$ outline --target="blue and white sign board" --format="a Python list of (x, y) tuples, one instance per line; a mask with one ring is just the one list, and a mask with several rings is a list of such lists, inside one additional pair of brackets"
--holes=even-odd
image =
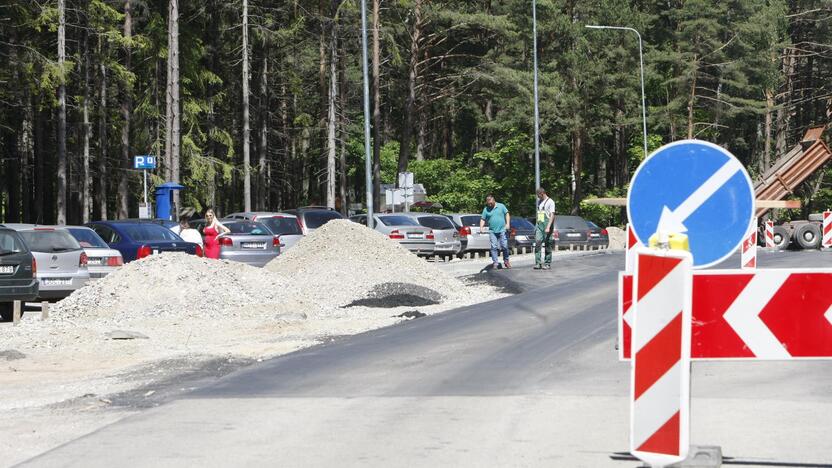
[(134, 156), (134, 169), (149, 170), (156, 169), (157, 165), (156, 156), (150, 155), (142, 155), (138, 156)]
[(750, 178), (742, 163), (726, 150), (714, 144), (697, 140), (682, 140), (663, 146), (648, 156), (637, 169), (630, 184), (627, 201), (628, 217), (640, 242), (646, 245), (652, 235), (661, 231), (668, 233), (685, 233), (688, 237), (695, 268), (705, 268), (721, 262), (731, 255), (741, 243), (753, 220), (754, 194)]

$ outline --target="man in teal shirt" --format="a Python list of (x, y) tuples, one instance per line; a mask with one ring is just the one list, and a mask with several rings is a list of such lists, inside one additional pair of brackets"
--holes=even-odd
[(484, 233), (484, 229), (486, 222), (488, 224), (491, 247), (491, 258), (495, 269), (499, 267), (498, 251), (502, 249), (505, 269), (511, 268), (509, 260), (508, 237), (508, 233), (507, 229), (510, 225), (510, 215), (505, 205), (497, 202), (493, 195), (488, 195), (486, 202), (486, 206), (482, 212), (480, 224), (480, 231)]

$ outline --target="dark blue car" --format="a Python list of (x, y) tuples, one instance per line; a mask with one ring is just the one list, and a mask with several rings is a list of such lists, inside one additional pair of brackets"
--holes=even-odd
[(163, 252), (184, 252), (199, 256), (203, 255), (202, 249), (199, 245), (185, 241), (169, 229), (153, 221), (135, 220), (121, 220), (119, 221), (100, 221), (92, 222), (85, 225), (92, 229), (112, 248), (120, 251), (125, 263), (151, 255)]

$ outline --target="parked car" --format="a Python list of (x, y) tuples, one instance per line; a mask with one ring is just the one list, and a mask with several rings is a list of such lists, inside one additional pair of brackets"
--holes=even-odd
[(151, 221), (123, 220), (119, 221), (98, 221), (85, 224), (93, 230), (112, 248), (120, 252), (125, 263), (163, 252), (182, 252), (199, 256), (203, 256), (203, 250), (199, 245), (185, 241), (166, 227)]
[(488, 226), (486, 225), (483, 232), (480, 232), (480, 220), (482, 219), (480, 214), (449, 214), (445, 215), (457, 224), (461, 226), (460, 233), (461, 239), (466, 239), (466, 246), (463, 252), (468, 252), (487, 251), (491, 248), (489, 232)]
[(285, 252), (289, 248), (295, 245), (299, 240), (303, 238), (303, 230), (297, 216), (291, 214), (278, 212), (243, 212), (230, 214), (226, 219), (257, 221), (262, 223), (275, 235), (280, 236), (281, 252)]
[(13, 301), (33, 301), (38, 297), (39, 285), (36, 277), (37, 263), (32, 253), (22, 238), (15, 230), (0, 226), (0, 319), (7, 321), (12, 319)]
[(67, 230), (79, 243), (84, 250), (88, 258), (87, 262), (90, 279), (99, 279), (115, 271), (123, 265), (123, 259), (121, 253), (117, 250), (110, 248), (104, 240), (90, 228), (85, 226), (67, 226)]
[(555, 219), (554, 223), (555, 229), (555, 239), (559, 248), (587, 246), (590, 245), (589, 236), (590, 228), (586, 221), (582, 218), (578, 216), (566, 215), (555, 215)]
[(416, 220), (419, 225), (432, 229), (435, 239), (434, 255), (450, 258), (460, 253), (462, 249), (462, 244), (460, 240), (460, 234), (456, 224), (447, 217), (442, 215), (426, 213), (408, 213), (406, 214)]
[(512, 217), (510, 221), (510, 227), (509, 248), (531, 248), (534, 246), (535, 236), (535, 225), (525, 218), (516, 217)]
[(603, 248), (608, 248), (609, 244), (609, 238), (608, 231), (604, 228), (600, 227), (591, 221), (586, 220), (587, 224), (589, 227), (589, 234), (590, 246), (594, 247)]
[(296, 216), (300, 223), (304, 234), (307, 235), (328, 222), (334, 219), (343, 219), (344, 217), (338, 212), (333, 209), (322, 207), (313, 207), (303, 207), (291, 210), (285, 210), (286, 213)]
[(63, 299), (87, 283), (90, 277), (87, 267), (88, 257), (78, 242), (65, 228), (53, 226), (45, 226), (26, 224), (7, 224), (6, 227), (16, 230), (31, 251), (38, 266), (36, 276), (39, 284), (38, 299)]
[(231, 232), (221, 235), (217, 238), (220, 248), (220, 259), (230, 260), (248, 264), (253, 266), (262, 267), (281, 253), (280, 237), (272, 233), (263, 223), (244, 220), (221, 220), (222, 224), (228, 228)]
[[(403, 214), (384, 214), (380, 215), (374, 215), (374, 226), (375, 230), (387, 235), (390, 239), (394, 240), (413, 253), (423, 256), (429, 256), (434, 254), (435, 244), (435, 240), (433, 232), (430, 228), (423, 227), (411, 217)], [(367, 225), (367, 214), (353, 216), (348, 219), (360, 224)]]

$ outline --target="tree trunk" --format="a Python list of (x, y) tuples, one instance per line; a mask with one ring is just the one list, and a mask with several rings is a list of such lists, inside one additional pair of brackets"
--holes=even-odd
[(694, 132), (694, 110), (696, 94), (697, 68), (696, 57), (694, 55), (694, 68), (692, 76), (687, 109), (688, 111), (687, 134), (687, 139), (692, 139)]
[(571, 214), (578, 214), (580, 210), (580, 203), (583, 197), (582, 177), (581, 179), (583, 156), (583, 140), (582, 129), (578, 128), (572, 131), (572, 192), (573, 193)]
[[(415, 121), (416, 105), (417, 101), (416, 90), (419, 73), (418, 67), (422, 36), (422, 0), (415, 0), (413, 10), (414, 17), (413, 30), (411, 36), (410, 59), (408, 81), (408, 92), (404, 108), (405, 112), (398, 161), (398, 173), (406, 172), (410, 157), (412, 140)], [(398, 183), (398, 176), (396, 180)]]
[(338, 76), (337, 72), (338, 66), (338, 50), (336, 18), (334, 17), (330, 26), (330, 40), (329, 81), (327, 131), (327, 159), (326, 182), (326, 206), (329, 208), (335, 208), (336, 176), (336, 168), (335, 163), (337, 150), (336, 147), (336, 108), (338, 100), (337, 90)]
[[(59, 107), (58, 116), (58, 150), (57, 154), (58, 158), (57, 165), (57, 224), (61, 225), (66, 224), (67, 218), (67, 165), (66, 142), (66, 89), (64, 76), (59, 79), (58, 94), (58, 103)], [(58, 66), (63, 75), (65, 63), (65, 0), (58, 0), (58, 12), (59, 16), (58, 35)]]
[(90, 148), (92, 133), (92, 128), (89, 117), (90, 87), (90, 71), (89, 34), (88, 29), (84, 32), (83, 46), (84, 64), (84, 79), (83, 86), (84, 94), (82, 107), (83, 121), (83, 178), (82, 201), (82, 214), (81, 218), (83, 223), (89, 222), (92, 209), (91, 178), (90, 171)]
[(104, 47), (102, 38), (99, 38), (100, 71), (99, 73), (100, 81), (99, 85), (100, 93), (99, 137), (99, 148), (100, 152), (98, 160), (98, 171), (99, 185), (98, 200), (100, 208), (99, 216), (101, 220), (107, 220), (108, 213), (107, 206), (107, 164), (108, 142), (107, 101), (107, 70), (104, 60)]
[[(130, 146), (130, 132), (132, 108), (132, 86), (129, 81), (125, 81), (121, 106), (121, 110), (123, 121), (121, 132), (121, 145), (122, 151), (121, 160), (118, 166), (122, 169), (120, 172), (118, 186), (118, 218), (123, 219), (129, 217), (128, 194), (128, 182), (130, 163), (132, 157)], [(131, 68), (132, 54), (131, 47), (129, 43), (132, 37), (132, 13), (131, 0), (125, 0), (124, 9), (124, 36), (128, 43), (125, 48), (125, 66), (129, 72)]]
[[(348, 216), (349, 203), (347, 187), (347, 177), (348, 173), (347, 160), (347, 150), (346, 143), (348, 136), (346, 111), (348, 107), (346, 95), (347, 88), (346, 67), (343, 59), (339, 63), (339, 96), (341, 113), (340, 114), (339, 165), (339, 193), (341, 201), (341, 215)], [(346, 57), (346, 52), (342, 41), (339, 48), (341, 57)]]
[[(176, 183), (180, 183), (180, 123), (181, 119), (180, 112), (179, 53), (178, 0), (169, 0), (169, 33), (168, 56), (168, 72), (167, 121), (168, 131), (166, 135), (166, 156), (169, 160), (169, 180)], [(178, 191), (174, 191), (174, 202), (178, 208)]]
[(378, 212), (382, 204), (381, 189), (381, 161), (380, 157), (381, 145), (381, 141), (380, 132), (382, 123), (381, 118), (380, 89), (380, 41), (379, 37), (380, 33), (380, 0), (372, 0), (372, 74), (373, 112), (372, 116), (373, 132), (373, 195), (374, 201), (373, 205)]
[(244, 198), (244, 210), (247, 212), (251, 211), (251, 178), (250, 143), (249, 100), (249, 86), (248, 31), (248, 0), (243, 0), (243, 20), (242, 59), (243, 117), (243, 167), (244, 182), (243, 186)]
[(761, 173), (767, 171), (771, 166), (772, 129), (772, 113), (774, 110), (774, 93), (772, 89), (765, 89), (766, 103), (765, 121), (764, 136), (764, 148), (762, 162)]
[(269, 110), (268, 103), (269, 99), (268, 86), (268, 46), (264, 38), (263, 45), (263, 54), (264, 54), (260, 79), (260, 107), (259, 111), (260, 117), (260, 138), (258, 162), (258, 194), (257, 205), (260, 210), (266, 210), (270, 205), (270, 193), (268, 184), (269, 176), (269, 170), (267, 166), (268, 146)]

